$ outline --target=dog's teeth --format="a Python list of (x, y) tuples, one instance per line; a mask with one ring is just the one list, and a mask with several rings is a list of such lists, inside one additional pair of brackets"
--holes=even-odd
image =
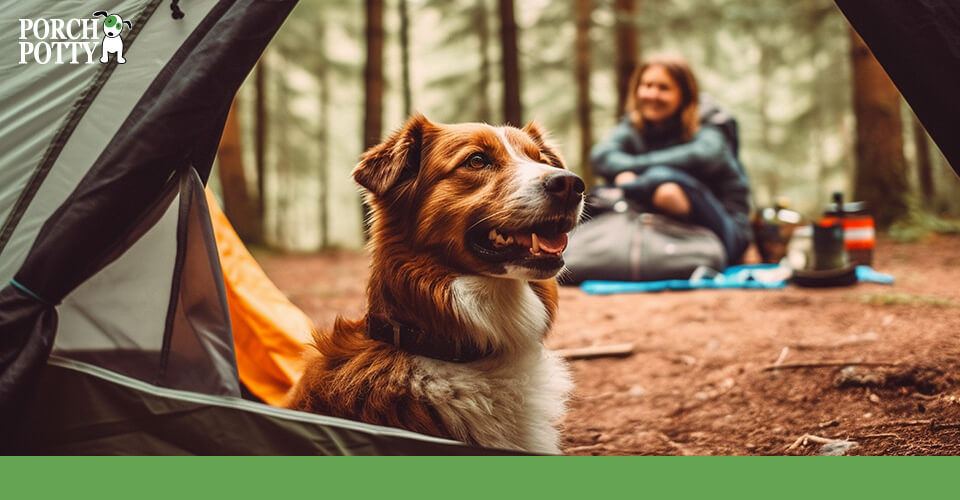
[(515, 243), (515, 238), (512, 236), (508, 236), (504, 242), (508, 245)]
[(540, 242), (538, 237), (535, 232), (531, 234), (532, 243), (531, 252), (536, 255), (540, 253)]
[(498, 233), (495, 229), (491, 229), (489, 233), (488, 234), (488, 239), (491, 240), (496, 240)]

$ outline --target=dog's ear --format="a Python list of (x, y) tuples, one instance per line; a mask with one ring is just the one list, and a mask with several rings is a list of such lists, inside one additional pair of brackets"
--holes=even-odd
[(536, 143), (541, 146), (545, 145), (546, 133), (544, 129), (535, 121), (530, 121), (522, 130)]
[(130, 21), (126, 21), (126, 20), (122, 22), (130, 29), (132, 29), (132, 23)]
[(364, 153), (352, 173), (354, 180), (371, 193), (377, 196), (382, 196), (402, 182), (416, 177), (419, 171), (425, 130), (432, 126), (431, 122), (421, 114), (417, 113), (410, 117), (405, 125), (392, 134), (390, 138), (378, 145), (371, 148)]
[(548, 135), (545, 130), (536, 121), (530, 121), (522, 130), (540, 147), (541, 153), (547, 158), (549, 165), (559, 168), (566, 168), (557, 148), (550, 142)]

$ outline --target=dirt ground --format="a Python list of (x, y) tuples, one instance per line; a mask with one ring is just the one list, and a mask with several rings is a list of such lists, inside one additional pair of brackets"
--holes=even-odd
[[(790, 286), (781, 290), (709, 290), (601, 296), (588, 295), (577, 288), (561, 288), (559, 319), (546, 343), (554, 349), (633, 344), (631, 356), (570, 360), (576, 386), (563, 427), (563, 451), (572, 455), (810, 455), (831, 453), (853, 455), (960, 455), (960, 237), (933, 235), (918, 244), (879, 240), (873, 268), (896, 277), (895, 285), (864, 284), (834, 289), (807, 289)], [(337, 314), (362, 315), (367, 260), (362, 253), (313, 255), (257, 255), (262, 265), (276, 284), (322, 328), (330, 325)]]

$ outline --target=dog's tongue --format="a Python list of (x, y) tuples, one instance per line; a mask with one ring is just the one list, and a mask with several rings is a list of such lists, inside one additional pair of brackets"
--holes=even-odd
[(567, 234), (563, 233), (553, 238), (548, 238), (534, 234), (531, 236), (538, 239), (540, 249), (550, 253), (560, 253), (567, 247)]
[(566, 248), (568, 239), (567, 234), (563, 233), (553, 237), (546, 237), (533, 233), (528, 234), (519, 234), (514, 236), (518, 244), (531, 248), (535, 252), (543, 252), (557, 254), (561, 253)]

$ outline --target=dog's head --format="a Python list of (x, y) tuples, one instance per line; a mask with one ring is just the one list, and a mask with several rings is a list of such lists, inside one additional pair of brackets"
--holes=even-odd
[(543, 279), (554, 276), (563, 266), (562, 252), (566, 246), (568, 233), (578, 222), (583, 206), (584, 182), (566, 168), (558, 153), (546, 142), (544, 132), (534, 122), (521, 129), (474, 123), (448, 125), (432, 123), (421, 115), (415, 115), (386, 141), (368, 150), (353, 171), (353, 178), (367, 190), (367, 200), (371, 210), (371, 243), (374, 248), (401, 245), (420, 255), (428, 255), (438, 263), (464, 273), (524, 279)]
[(125, 23), (131, 29), (133, 24), (129, 21), (124, 21), (119, 14), (109, 14), (105, 11), (98, 11), (93, 14), (94, 18), (98, 16), (104, 17), (103, 25), (105, 36), (109, 38), (113, 38), (119, 36)]

